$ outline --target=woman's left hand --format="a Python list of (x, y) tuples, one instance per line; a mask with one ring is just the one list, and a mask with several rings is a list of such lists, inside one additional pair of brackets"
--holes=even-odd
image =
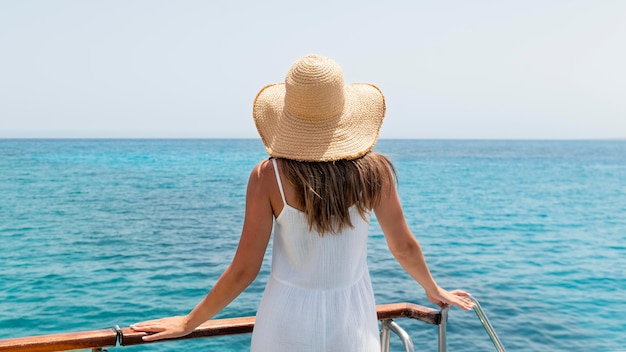
[(141, 337), (145, 341), (152, 341), (180, 337), (184, 336), (192, 332), (193, 329), (189, 330), (186, 326), (186, 316), (176, 316), (137, 323), (130, 326), (134, 331), (152, 333), (149, 335)]

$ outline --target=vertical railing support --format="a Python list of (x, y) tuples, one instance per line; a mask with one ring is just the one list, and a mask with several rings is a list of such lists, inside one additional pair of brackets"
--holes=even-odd
[(380, 335), (381, 345), (381, 351), (384, 352), (389, 352), (390, 346), (390, 330), (389, 326), (385, 323), (389, 320), (382, 320), (381, 323), (381, 331)]
[(441, 315), (441, 319), (438, 328), (438, 352), (447, 352), (447, 340), (446, 333), (448, 316), (448, 312), (450, 308), (450, 305), (446, 305), (440, 311)]

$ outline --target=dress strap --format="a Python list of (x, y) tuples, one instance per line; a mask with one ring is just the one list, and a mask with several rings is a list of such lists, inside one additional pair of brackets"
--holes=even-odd
[(271, 159), (273, 164), (277, 182), (283, 202), (283, 203), (286, 207), (287, 204), (283, 188), (282, 183), (278, 169), (276, 159), (273, 158)]

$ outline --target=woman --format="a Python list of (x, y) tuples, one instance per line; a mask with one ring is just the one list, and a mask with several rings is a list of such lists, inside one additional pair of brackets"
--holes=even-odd
[(388, 159), (371, 151), (376, 142), (385, 112), (385, 99), (377, 87), (367, 84), (344, 84), (342, 71), (332, 59), (310, 54), (298, 60), (290, 69), (284, 82), (264, 87), (256, 97), (253, 110), (254, 121), (270, 158), (258, 164), (252, 171), (248, 183), (244, 224), (238, 248), (232, 262), (203, 300), (186, 316), (166, 318), (132, 325), (134, 330), (153, 333), (144, 337), (146, 341), (183, 336), (216, 314), (239, 295), (257, 277), (274, 226), (272, 269), (257, 315), (252, 338), (251, 351), (380, 351), (380, 346), (375, 303), (367, 265), (366, 245), (370, 215), (373, 210), (386, 238), (390, 251), (402, 266), (424, 289), (429, 300), (437, 305), (450, 304), (469, 310), (472, 305), (464, 291), (448, 292), (437, 285), (430, 273), (419, 245), (407, 226), (395, 185), (395, 171)]

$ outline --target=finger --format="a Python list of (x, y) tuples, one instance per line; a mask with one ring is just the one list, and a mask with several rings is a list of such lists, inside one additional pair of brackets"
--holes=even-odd
[(147, 320), (149, 321), (145, 321), (133, 324), (130, 325), (131, 328), (137, 327), (140, 328), (147, 326), (151, 326), (159, 323), (161, 321), (159, 320)]
[(451, 293), (457, 296), (464, 296), (468, 297), (472, 295), (471, 294), (465, 291), (457, 289), (458, 290), (455, 290), (451, 291)]
[(136, 331), (142, 331), (142, 329), (145, 329), (149, 327), (150, 325), (150, 324), (146, 322), (141, 322), (143, 323), (132, 324), (131, 323), (130, 328)]
[(157, 333), (145, 336), (142, 337), (142, 340), (147, 342), (152, 341), (154, 341), (166, 338), (167, 336), (168, 335), (164, 332), (161, 332)]
[(455, 305), (465, 310), (469, 310), (473, 308), (474, 304), (474, 303), (466, 299), (458, 299), (455, 303)]
[(460, 297), (461, 306), (460, 307), (467, 310), (473, 309), (473, 308), (475, 304), (472, 300), (463, 297), (472, 297), (471, 294), (465, 291), (461, 290), (456, 290), (451, 292), (458, 297)]
[(165, 329), (164, 327), (156, 325), (143, 325), (141, 326), (131, 326), (131, 327), (134, 331), (143, 332), (151, 332), (155, 333), (164, 331)]

